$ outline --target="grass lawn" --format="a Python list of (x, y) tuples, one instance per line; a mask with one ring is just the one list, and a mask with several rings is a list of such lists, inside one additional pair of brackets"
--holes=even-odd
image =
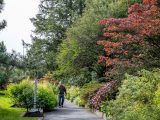
[(34, 118), (30, 117), (31, 118), (21, 117), (21, 114), (26, 111), (24, 108), (15, 108), (9, 107), (13, 104), (11, 104), (11, 100), (7, 97), (5, 95), (4, 96), (2, 91), (0, 91), (0, 92), (0, 120), (38, 120), (38, 118)]

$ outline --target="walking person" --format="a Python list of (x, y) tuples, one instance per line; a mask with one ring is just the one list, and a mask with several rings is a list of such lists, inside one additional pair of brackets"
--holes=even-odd
[(66, 91), (66, 89), (64, 85), (60, 82), (59, 85), (58, 90), (59, 88), (59, 107), (63, 107), (65, 97)]

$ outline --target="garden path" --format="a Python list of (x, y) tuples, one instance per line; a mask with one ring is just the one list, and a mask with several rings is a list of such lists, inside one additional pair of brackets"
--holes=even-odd
[(63, 108), (55, 108), (55, 110), (51, 112), (48, 112), (44, 114), (44, 119), (42, 120), (103, 120), (103, 119), (97, 116), (86, 109), (82, 108), (83, 107), (78, 107), (78, 106), (66, 100), (65, 99), (65, 103)]

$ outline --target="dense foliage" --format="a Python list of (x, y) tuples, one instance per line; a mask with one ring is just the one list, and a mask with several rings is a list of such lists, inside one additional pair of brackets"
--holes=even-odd
[(32, 107), (33, 105), (33, 81), (31, 84), (31, 81), (25, 81), (27, 80), (23, 81), (18, 84), (11, 84), (9, 85), (7, 91), (8, 89), (8, 94), (10, 98), (11, 96), (13, 103), (14, 104), (18, 106), (19, 104), (19, 106), (27, 108), (27, 109)]
[(84, 7), (85, 7), (84, 0), (71, 0), (67, 1), (61, 0), (41, 0), (39, 6), (39, 11), (36, 17), (32, 18), (31, 21), (35, 27), (35, 29), (32, 35), (32, 44), (29, 49), (27, 53), (25, 61), (26, 61), (27, 66), (30, 69), (34, 67), (34, 71), (32, 72), (37, 71), (35, 72), (39, 73), (39, 77), (42, 77), (46, 72), (51, 71), (55, 70), (57, 66), (56, 65), (55, 60), (58, 47), (59, 44), (61, 43), (62, 39), (66, 37), (65, 32), (68, 27), (75, 21), (77, 17), (82, 15)]
[(37, 99), (37, 103), (39, 107), (46, 111), (47, 110), (53, 110), (54, 108), (55, 107), (56, 107), (58, 102), (57, 101), (57, 94), (56, 87), (48, 83), (42, 83), (44, 84), (39, 84), (38, 89)]
[(94, 95), (95, 97), (96, 92), (104, 85), (101, 83), (96, 82), (98, 81), (92, 81), (89, 83), (87, 83), (81, 88), (79, 98), (83, 101), (83, 105), (87, 104), (88, 106), (90, 104), (90, 100)]
[[(18, 81), (19, 80), (23, 77), (22, 72), (22, 70), (21, 70), (23, 67), (22, 63), (22, 59), (21, 56), (14, 51), (11, 52), (13, 53), (8, 53), (5, 45), (4, 44), (3, 40), (1, 43), (0, 41), (0, 89), (4, 89), (5, 88), (7, 83), (12, 82)], [(18, 78), (15, 77), (19, 76), (18, 77)]]
[[(34, 98), (33, 86), (33, 82), (30, 80), (25, 80), (17, 84), (11, 84), (9, 85), (7, 90), (10, 97), (13, 101), (14, 104), (18, 106), (24, 107), (28, 109), (32, 108), (34, 103), (33, 97)], [(56, 87), (53, 87), (51, 84), (47, 83), (40, 83), (39, 85), (38, 83), (37, 100), (37, 107), (39, 108), (43, 108), (43, 110), (52, 110), (55, 106), (56, 108), (57, 103), (57, 99), (56, 94), (57, 96)]]
[[(86, 1), (86, 7), (84, 11), (84, 14), (73, 24), (71, 28), (67, 29), (66, 35), (67, 37), (62, 43), (60, 46), (59, 52), (56, 59), (58, 67), (58, 69), (56, 69), (56, 72), (57, 76), (60, 76), (59, 79), (62, 79), (63, 75), (68, 77), (67, 79), (71, 78), (71, 80), (73, 76), (78, 76), (73, 78), (73, 80), (79, 78), (81, 69), (86, 69), (88, 70), (90, 78), (92, 73), (96, 73), (96, 77), (101, 77), (105, 76), (104, 74), (105, 68), (101, 64), (97, 64), (97, 57), (100, 53), (103, 54), (103, 52), (101, 49), (101, 47), (96, 44), (97, 41), (102, 38), (101, 34), (102, 34), (101, 26), (98, 23), (99, 20), (104, 18), (113, 16), (116, 17), (125, 17), (127, 14), (127, 9), (128, 5), (126, 0), (115, 0), (117, 1), (109, 0), (94, 0), (90, 1)], [(131, 4), (136, 1), (134, 0), (130, 0), (130, 4)], [(87, 82), (91, 81), (91, 79), (87, 79), (90, 80), (88, 81)], [(140, 0), (136, 0), (137, 1), (142, 1)]]
[(92, 96), (93, 97), (99, 89), (100, 88), (104, 85), (101, 83), (96, 82), (98, 81), (92, 81), (88, 83), (87, 83), (82, 87), (78, 87), (72, 86), (68, 87), (67, 92), (67, 96), (66, 98), (71, 101), (72, 101), (81, 106), (83, 106), (87, 105), (89, 108), (89, 102)]
[[(95, 110), (100, 110), (113, 120), (158, 120), (160, 117), (158, 113), (160, 112), (160, 75), (159, 77), (160, 69), (155, 69), (160, 67), (159, 63), (160, 59), (160, 4), (159, 0), (40, 0), (39, 11), (38, 13), (31, 21), (35, 27), (32, 36), (32, 45), (26, 44), (27, 52), (26, 56), (23, 56), (23, 61), (21, 56), (14, 52), (10, 54), (6, 52), (6, 48), (3, 42), (0, 42), (0, 88), (10, 82), (13, 82), (21, 79), (23, 77), (17, 77), (23, 73), (30, 76), (39, 78), (43, 82), (38, 84), (37, 105), (45, 110), (50, 110), (57, 105), (57, 88), (47, 82), (57, 84), (61, 81), (68, 84), (66, 98), (75, 103), (81, 106), (87, 106)], [(33, 83), (30, 81), (23, 81), (17, 84), (9, 84), (8, 91), (10, 96), (15, 104), (23, 107), (30, 108), (33, 106)], [(0, 28), (6, 25), (4, 21), (2, 26), (0, 22)], [(3, 1), (4, 0), (0, 0), (0, 6)], [(22, 73), (21, 69), (25, 70)]]
[(158, 120), (160, 117), (159, 113), (160, 111), (159, 102), (160, 98), (159, 94), (160, 76), (160, 70), (158, 69), (159, 70), (154, 70), (153, 72), (145, 70), (142, 70), (140, 71), (138, 76), (134, 76), (126, 74), (126, 78), (119, 89), (118, 97), (117, 95), (116, 100), (113, 100), (108, 102), (104, 102), (102, 106), (102, 111), (106, 113), (108, 117), (109, 116), (113, 118), (111, 119), (118, 120)]
[(91, 97), (91, 95), (89, 101), (90, 106), (94, 109), (99, 109), (103, 101), (107, 99), (110, 100), (108, 99), (113, 99), (114, 95), (112, 98), (112, 94), (116, 91), (117, 87), (117, 81), (112, 81), (108, 82), (104, 85), (96, 92), (94, 96)]
[[(159, 15), (160, 13), (160, 9), (158, 6), (157, 0), (144, 0), (142, 4), (135, 3), (135, 4), (129, 7), (128, 12), (128, 17), (126, 18), (109, 18), (101, 20), (100, 19), (100, 24), (105, 25), (104, 32), (103, 36), (105, 36), (107, 40), (101, 40), (96, 43), (104, 45), (105, 56), (99, 56), (99, 60), (101, 61), (105, 61), (106, 67), (107, 68), (106, 75), (108, 78), (110, 72), (114, 75), (116, 65), (117, 66), (122, 66), (126, 65), (131, 67), (132, 66), (136, 67), (135, 66), (139, 67), (143, 65), (143, 61), (140, 61), (140, 59), (144, 59), (144, 55), (146, 51), (146, 49), (149, 50), (154, 47), (158, 49), (151, 50), (154, 54), (158, 52), (160, 47), (158, 43), (159, 36), (160, 32), (160, 19)], [(151, 56), (153, 61), (154, 60), (156, 59), (160, 60), (158, 54), (157, 57), (153, 56)], [(120, 69), (117, 73), (118, 74), (120, 73)], [(149, 42), (145, 41), (149, 39)], [(157, 65), (158, 67), (158, 62)], [(117, 72), (117, 67), (116, 70)]]
[(71, 101), (73, 102), (76, 97), (80, 95), (80, 88), (75, 86), (72, 86), (67, 89), (67, 94), (66, 98)]

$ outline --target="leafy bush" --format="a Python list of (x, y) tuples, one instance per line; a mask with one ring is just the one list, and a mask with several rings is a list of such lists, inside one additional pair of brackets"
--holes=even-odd
[(154, 100), (153, 98), (154, 101), (154, 105), (155, 103), (156, 107), (157, 105), (160, 110), (160, 85), (159, 83), (157, 91), (155, 93)]
[[(33, 97), (34, 96), (33, 93), (34, 93), (33, 88), (33, 82), (30, 81), (32, 80), (24, 80), (18, 84), (10, 84), (8, 87), (7, 92), (9, 96), (10, 96), (13, 101), (13, 103), (19, 106), (24, 107), (28, 109), (33, 107), (33, 102), (34, 104)], [(44, 110), (48, 110), (52, 109), (57, 105), (56, 90), (54, 89), (57, 89), (50, 84), (48, 83), (40, 83), (39, 85), (38, 83), (37, 100), (37, 106), (43, 108)]]
[(85, 106), (86, 102), (85, 103), (84, 99), (81, 99), (80, 96), (77, 96), (74, 101), (74, 103), (75, 103), (80, 106)]
[(90, 83), (87, 83), (81, 88), (80, 93), (80, 97), (79, 95), (80, 100), (80, 104), (84, 106), (84, 105), (89, 103), (88, 102), (89, 97), (93, 96), (96, 92), (102, 85), (102, 84), (95, 81), (91, 81)]
[(83, 87), (79, 88), (79, 87), (72, 86), (68, 88), (67, 94), (66, 98), (70, 100), (75, 102), (77, 104), (81, 106), (86, 106), (84, 105), (89, 103), (88, 102), (89, 98), (95, 94), (98, 89), (102, 86), (102, 83), (98, 83), (97, 81), (91, 81), (90, 83), (86, 83)]
[(119, 93), (116, 100), (108, 101), (104, 102), (102, 106), (102, 111), (106, 113), (107, 115), (112, 117), (112, 119), (117, 120), (156, 120), (160, 119), (160, 111), (159, 102), (160, 98), (159, 94), (160, 74), (160, 70), (156, 70), (152, 72), (146, 70), (142, 70), (139, 72), (139, 76), (135, 76), (127, 75), (126, 73), (126, 78), (119, 89)]
[(80, 88), (75, 86), (71, 86), (67, 91), (67, 96), (65, 97), (73, 102), (76, 97), (80, 95), (79, 94)]
[(56, 91), (53, 91), (53, 87), (48, 83), (43, 83), (42, 85), (42, 83), (38, 85), (37, 101), (37, 102), (40, 108), (43, 108), (44, 111), (50, 110), (57, 106), (57, 98), (55, 93), (54, 92)]
[(0, 96), (2, 96), (6, 94), (6, 91), (4, 90), (0, 90)]
[(14, 104), (17, 105), (24, 107), (28, 108), (27, 109), (31, 107), (32, 105), (33, 107), (33, 82), (32, 82), (28, 80), (24, 80), (18, 84), (11, 84), (9, 85), (7, 90), (9, 95), (12, 99)]

